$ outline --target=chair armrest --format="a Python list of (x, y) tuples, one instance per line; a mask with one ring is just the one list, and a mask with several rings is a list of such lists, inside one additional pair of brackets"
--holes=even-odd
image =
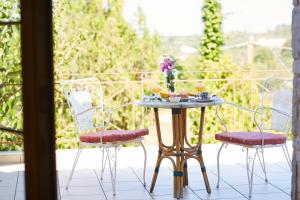
[[(127, 103), (123, 105), (117, 107), (111, 108), (109, 108), (110, 113), (110, 117), (112, 117), (112, 112), (115, 111), (116, 111), (125, 107), (127, 107), (131, 105), (135, 105), (135, 102), (130, 102), (128, 103)], [(138, 123), (137, 128), (139, 128), (141, 126), (142, 122), (144, 119), (146, 115), (145, 114), (147, 111), (147, 107), (146, 110), (145, 109), (144, 114), (140, 121)]]
[(130, 103), (124, 104), (124, 105), (113, 108), (111, 108), (103, 106), (104, 107), (100, 106), (94, 107), (90, 109), (83, 111), (86, 112), (90, 110), (103, 109), (104, 113), (108, 113), (109, 117), (109, 119), (107, 121), (106, 125), (104, 125), (104, 121), (103, 119), (103, 124), (99, 125), (100, 126), (95, 126), (98, 130), (99, 128), (105, 130), (109, 125), (112, 121), (112, 115), (113, 111), (115, 111), (128, 106), (134, 103), (132, 102), (128, 102)]
[(89, 111), (100, 109), (105, 109), (105, 107), (101, 106), (95, 106), (97, 107), (93, 107), (82, 111), (78, 113), (75, 113), (75, 115), (81, 115)]
[(127, 107), (134, 104), (134, 102), (130, 102), (128, 103), (114, 108), (110, 108), (111, 112), (112, 111), (118, 110), (122, 108)]
[(271, 107), (262, 106), (258, 107), (255, 111), (255, 115), (256, 115), (260, 112), (259, 111), (267, 110), (271, 110), (277, 112), (277, 113), (288, 117), (292, 117), (291, 114), (288, 113), (278, 109)]
[(112, 120), (112, 111), (111, 109), (104, 106), (95, 106), (97, 107), (93, 107), (85, 110), (81, 112), (74, 114), (77, 115), (81, 115), (89, 111), (101, 109), (103, 109), (105, 115), (105, 113), (108, 113), (109, 117), (106, 127), (104, 124), (104, 118), (103, 120), (103, 124), (96, 126), (95, 127), (96, 129), (100, 129), (98, 128), (105, 130), (108, 125), (109, 125)]
[[(121, 106), (115, 107), (116, 108), (103, 107), (103, 109), (105, 112), (109, 114), (109, 119), (105, 127), (103, 123), (102, 126), (96, 126), (96, 128), (103, 128), (105, 130), (108, 125), (112, 122), (112, 115), (113, 111), (115, 111), (128, 106), (134, 103), (131, 102), (126, 104), (125, 104)], [(98, 107), (101, 108), (102, 108), (102, 107)]]
[(255, 113), (256, 110), (255, 110), (242, 106), (241, 105), (230, 102), (225, 102), (224, 104), (230, 105), (236, 108), (240, 108), (239, 109), (251, 112)]
[(109, 113), (111, 116), (112, 111), (113, 110), (109, 108), (104, 106), (95, 106), (97, 107), (93, 107), (85, 110), (81, 112), (74, 114), (77, 115), (81, 115), (87, 112), (92, 110), (103, 109), (103, 111)]
[(271, 107), (262, 106), (258, 107), (255, 111), (254, 116), (254, 121), (260, 132), (264, 131), (263, 130), (262, 125), (258, 123), (257, 119), (258, 115), (263, 115), (264, 110), (270, 110), (275, 112), (279, 114), (287, 117), (290, 118), (292, 117), (291, 114), (288, 113), (278, 109)]
[(224, 129), (224, 132), (228, 132), (228, 129), (225, 122), (220, 115), (222, 113), (218, 110), (223, 106), (221, 105), (228, 105), (232, 107), (240, 109), (246, 111), (253, 113), (254, 113), (257, 111), (243, 106), (241, 106), (241, 105), (230, 102), (226, 102), (225, 100), (224, 104), (220, 105), (216, 107), (216, 115), (219, 120), (220, 120), (222, 125)]

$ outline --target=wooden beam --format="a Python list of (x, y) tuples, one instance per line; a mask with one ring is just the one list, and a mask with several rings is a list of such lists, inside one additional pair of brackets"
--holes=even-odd
[(22, 57), (23, 98), (24, 118), (24, 142), (25, 166), (26, 200), (57, 200), (56, 174), (55, 149), (54, 107), (53, 82), (53, 52), (52, 29), (52, 0), (21, 0), (21, 35)]

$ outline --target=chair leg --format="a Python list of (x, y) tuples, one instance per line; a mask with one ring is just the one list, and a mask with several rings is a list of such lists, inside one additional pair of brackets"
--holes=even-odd
[(105, 155), (105, 150), (106, 149), (102, 148), (102, 164), (101, 175), (100, 180), (103, 180), (103, 175), (106, 165), (108, 154)]
[[(253, 158), (251, 161), (251, 158), (249, 156), (249, 150), (250, 149), (246, 148), (246, 163), (247, 173), (249, 189), (249, 199), (251, 199), (252, 194), (253, 180), (253, 176), (255, 160), (258, 153), (258, 148), (255, 149), (255, 153)], [(250, 166), (251, 165), (253, 166)]]
[(81, 145), (77, 152), (74, 163), (73, 164), (72, 170), (67, 183), (66, 188), (67, 189), (68, 189), (70, 182), (74, 173), (74, 171), (76, 167), (78, 160), (82, 150), (82, 146)]
[(113, 188), (114, 192), (114, 196), (116, 193), (116, 177), (117, 173), (116, 175), (117, 170), (116, 172), (117, 166), (117, 150), (118, 152), (117, 147), (115, 147), (115, 156), (114, 171), (114, 182), (113, 180), (114, 184)]
[(262, 158), (260, 158), (260, 154), (258, 152), (258, 158), (263, 172), (265, 177), (265, 182), (267, 183), (268, 182), (266, 169), (264, 155), (264, 149), (262, 148), (261, 147), (260, 151)]
[(60, 200), (61, 200), (61, 194), (60, 189), (59, 178), (57, 170), (56, 172), (57, 186), (57, 199)]
[(285, 157), (290, 168), (292, 170), (291, 162), (292, 164), (289, 152), (286, 143), (283, 147), (282, 145), (282, 149), (284, 153)]
[(222, 143), (221, 147), (219, 149), (217, 156), (217, 172), (218, 176), (217, 187), (216, 185), (217, 189), (219, 188), (220, 176), (220, 168), (219, 163), (220, 165), (219, 161), (220, 153), (225, 144), (226, 143)]
[(117, 148), (119, 147), (115, 147), (115, 156), (114, 165), (113, 167), (111, 161), (112, 161), (111, 157), (109, 155), (109, 148), (106, 148), (106, 149), (108, 156), (108, 162), (110, 170), (111, 179), (113, 191), (113, 194), (115, 197), (116, 193), (116, 188), (115, 190), (116, 186), (115, 188), (116, 182), (116, 176), (117, 160)]
[(141, 140), (140, 144), (143, 149), (144, 153), (144, 161), (143, 176), (143, 182), (145, 188), (146, 186), (146, 182), (145, 178), (146, 170), (147, 154), (145, 147), (142, 142)]

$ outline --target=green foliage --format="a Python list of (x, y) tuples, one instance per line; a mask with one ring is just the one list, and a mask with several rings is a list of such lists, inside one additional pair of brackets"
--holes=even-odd
[[(135, 86), (128, 87), (127, 81), (141, 81), (142, 75), (133, 72), (147, 71), (157, 69), (158, 51), (159, 39), (156, 35), (151, 36), (147, 28), (145, 17), (140, 7), (136, 14), (136, 30), (129, 26), (122, 16), (122, 10), (123, 4), (121, 0), (114, 0), (108, 1), (108, 5), (103, 8), (103, 1), (99, 0), (79, 0), (75, 1), (69, 0), (54, 0), (54, 32), (55, 76), (57, 82), (64, 79), (73, 79), (93, 76), (98, 78), (101, 82), (112, 81), (120, 82), (120, 84), (109, 85), (103, 84), (106, 105), (110, 107), (116, 107), (127, 103), (135, 99), (141, 98), (141, 89)], [(59, 147), (70, 148), (69, 144), (65, 143), (63, 139), (70, 139), (74, 137), (74, 127), (65, 102), (61, 94), (57, 92), (55, 101), (56, 109), (56, 128), (59, 140)], [(115, 112), (113, 119), (114, 128), (129, 129), (137, 125), (131, 123), (132, 119), (141, 115), (141, 111), (137, 111), (132, 108), (124, 108)], [(57, 91), (60, 91), (59, 85), (57, 85)]]
[(0, 20), (2, 21), (15, 20), (19, 20), (20, 18), (20, 4), (19, 0), (3, 0), (1, 1), (0, 2)]
[[(165, 81), (162, 73), (140, 73), (140, 71), (158, 71), (159, 67), (157, 63), (159, 51), (176, 56), (180, 53), (173, 48), (186, 44), (196, 48), (199, 38), (194, 37), (188, 42), (189, 38), (183, 37), (163, 38), (164, 41), (174, 41), (172, 45), (167, 48), (158, 49), (161, 39), (156, 35), (151, 35), (147, 27), (145, 17), (140, 7), (136, 14), (135, 30), (129, 26), (122, 17), (122, 0), (109, 0), (108, 7), (103, 7), (103, 0), (54, 0), (53, 4), (54, 26), (54, 48), (55, 82), (59, 83), (62, 79), (74, 79), (94, 76), (102, 81), (105, 95), (105, 105), (109, 107), (117, 107), (141, 98), (142, 94), (148, 94), (154, 82), (165, 86)], [(202, 58), (200, 63), (195, 63), (197, 54), (193, 54), (189, 60), (178, 64), (185, 66), (183, 72), (176, 83), (176, 91), (193, 91), (196, 83), (202, 80), (207, 90), (229, 101), (250, 107), (257, 105), (258, 99), (258, 92), (246, 75), (240, 74), (237, 68), (230, 59), (221, 55), (221, 47), (223, 43), (223, 36), (221, 31), (222, 17), (220, 5), (217, 0), (205, 0), (203, 9), (204, 33), (201, 39), (201, 50)], [(20, 45), (20, 28), (17, 24), (13, 26), (0, 26), (0, 83), (18, 84), (0, 88), (0, 97), (1, 107), (0, 111), (1, 123), (10, 127), (22, 129), (22, 104), (21, 84)], [(72, 148), (77, 147), (78, 143), (69, 111), (60, 89), (60, 84), (55, 84), (55, 99), (57, 144), (57, 148)], [(114, 110), (113, 114), (111, 128), (133, 129), (137, 127), (144, 115), (152, 111), (134, 106)], [(231, 129), (253, 128), (253, 119), (240, 111), (224, 108), (223, 112), (226, 117), (226, 122)], [(213, 137), (214, 133), (221, 131), (221, 127), (213, 108), (207, 108), (206, 117), (206, 125), (204, 129), (204, 142), (214, 142)], [(5, 0), (0, 2), (0, 20), (19, 20), (19, 0)], [(193, 110), (188, 114), (192, 125), (191, 131), (193, 135), (192, 139), (195, 143), (199, 125), (199, 110)], [(16, 136), (0, 132), (0, 141), (9, 142), (19, 140)], [(266, 65), (271, 55), (267, 52), (257, 56), (256, 60)], [(1, 145), (0, 150), (15, 150), (23, 147), (18, 145)], [(150, 114), (144, 122), (146, 127), (153, 122)], [(284, 50), (280, 53), (288, 57), (291, 53)], [(282, 35), (286, 32), (283, 26)], [(249, 38), (237, 36), (233, 38)], [(180, 82), (183, 78), (188, 82)]]
[[(114, 88), (104, 87), (104, 92), (107, 97), (107, 105), (113, 107), (127, 103), (134, 99), (141, 98), (140, 88), (124, 87), (127, 80), (139, 80), (143, 77), (130, 72), (147, 71), (156, 68), (158, 59), (157, 47), (159, 44), (159, 39), (157, 35), (151, 36), (146, 26), (145, 16), (140, 8), (137, 11), (137, 31), (130, 27), (124, 20), (122, 16), (122, 7), (123, 5), (121, 0), (110, 0), (107, 8), (103, 7), (103, 1), (95, 0), (86, 1), (82, 0), (73, 1), (71, 0), (53, 0), (54, 30), (54, 48), (55, 80), (58, 82), (63, 79), (67, 79), (80, 78), (94, 76), (98, 78), (103, 82), (108, 81), (117, 81), (123, 79), (126, 81), (118, 85)], [(20, 26), (0, 26), (0, 57), (1, 83), (16, 84), (21, 84), (20, 45)], [(72, 148), (78, 145), (74, 131), (74, 126), (65, 101), (61, 93), (59, 83), (55, 87), (55, 93), (57, 144), (58, 148)], [(0, 112), (1, 116), (1, 123), (10, 127), (17, 128), (22, 128), (22, 120), (21, 89), (20, 85), (11, 85), (0, 89), (0, 102), (2, 103)], [(138, 124), (131, 124), (132, 118), (142, 116), (141, 111), (130, 108), (127, 111), (125, 108), (120, 110), (114, 118), (113, 123), (119, 128), (130, 128)], [(20, 18), (19, 13), (19, 0), (12, 0), (10, 1), (0, 1), (0, 20), (17, 20)], [(0, 133), (0, 140), (6, 142), (20, 140), (8, 133)], [(21, 146), (9, 145), (1, 145), (0, 150), (12, 150), (19, 149)], [(116, 73), (125, 75), (117, 76)]]
[(201, 38), (201, 43), (200, 52), (202, 57), (201, 58), (206, 60), (219, 61), (221, 54), (221, 46), (223, 45), (224, 41), (222, 30), (222, 22), (223, 18), (221, 10), (221, 6), (218, 0), (204, 0), (204, 4), (202, 9), (203, 13), (203, 15), (202, 19), (204, 23), (204, 29), (203, 34)]
[[(20, 25), (11, 25), (9, 26), (0, 26), (0, 84), (8, 84), (0, 86), (0, 121), (2, 125), (13, 128), (18, 129), (22, 129), (22, 119), (23, 115), (22, 110), (22, 99), (21, 86), (19, 85), (22, 82), (21, 77), (20, 40)], [(19, 0), (12, 0), (8, 1), (0, 1), (0, 21), (12, 21), (19, 20)], [(4, 132), (0, 132), (0, 141), (8, 143), (15, 141), (20, 140), (17, 136)], [(0, 144), (0, 150), (17, 150), (21, 148), (21, 145)]]
[[(226, 57), (221, 57), (218, 63), (216, 62), (208, 60), (202, 60), (202, 61), (197, 68), (202, 72), (192, 76), (187, 74), (188, 77), (201, 81), (205, 86), (206, 90), (212, 95), (216, 95), (224, 99), (225, 101), (235, 103), (249, 108), (253, 108), (259, 106), (259, 93), (258, 88), (251, 80), (244, 76), (244, 74), (240, 73), (238, 66), (233, 64), (230, 58)], [(253, 130), (253, 119), (251, 114), (246, 112), (242, 112), (238, 109), (223, 105), (221, 111), (221, 112), (229, 130)], [(203, 143), (215, 143), (214, 134), (225, 131), (215, 112), (216, 107), (206, 107)], [(189, 119), (191, 122), (191, 142), (196, 143), (198, 137), (200, 113), (200, 109), (193, 109), (188, 114)]]
[(157, 44), (157, 38), (152, 38), (145, 26), (141, 11), (139, 11), (139, 35), (125, 22), (122, 16), (122, 1), (119, 0), (110, 2), (109, 12), (105, 11), (102, 6), (102, 2), (98, 0), (92, 0), (88, 2), (83, 0), (74, 1), (68, 0), (56, 1), (54, 9), (55, 50), (55, 60), (56, 72), (59, 78), (64, 74), (105, 73), (137, 71), (148, 69), (156, 65), (156, 61), (157, 55), (155, 51)]
[(266, 68), (273, 69), (276, 67), (277, 63), (275, 59), (274, 58), (274, 54), (271, 52), (275, 50), (271, 50), (261, 47), (257, 47), (255, 53), (254, 58), (254, 62), (259, 66), (266, 66)]

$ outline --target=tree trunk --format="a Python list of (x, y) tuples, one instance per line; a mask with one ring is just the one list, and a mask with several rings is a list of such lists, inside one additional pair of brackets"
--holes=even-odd
[(293, 56), (294, 60), (293, 65), (294, 78), (293, 101), (293, 109), (292, 128), (292, 132), (294, 136), (293, 145), (293, 151), (292, 174), (292, 185), (291, 200), (300, 200), (300, 176), (299, 178), (300, 170), (300, 0), (293, 0), (293, 6), (294, 4), (292, 19), (292, 40)]

